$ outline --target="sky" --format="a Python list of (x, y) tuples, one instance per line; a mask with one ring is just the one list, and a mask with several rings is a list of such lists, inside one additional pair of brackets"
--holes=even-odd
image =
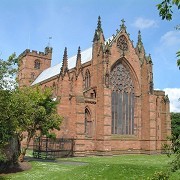
[[(106, 39), (116, 33), (116, 29), (120, 29), (121, 20), (125, 18), (125, 23), (128, 33), (136, 46), (138, 31), (139, 29), (141, 31), (142, 39), (146, 53), (151, 55), (153, 63), (154, 81), (154, 88), (164, 90), (169, 96), (171, 103), (171, 112), (180, 112), (180, 103), (178, 100), (180, 97), (180, 71), (176, 65), (176, 53), (180, 48), (180, 31), (175, 30), (175, 26), (180, 23), (180, 10), (178, 11), (176, 7), (173, 10), (173, 17), (172, 21), (163, 21), (159, 16), (156, 6), (161, 0), (92, 0), (1, 0), (0, 5), (0, 58), (6, 60), (14, 51), (18, 56), (26, 49), (41, 51), (49, 44), (53, 47), (53, 54), (52, 65), (56, 65), (62, 61), (63, 53), (65, 46), (68, 50), (68, 58), (76, 54), (79, 45), (82, 51), (92, 46), (92, 43), (94, 32), (97, 26), (97, 20), (99, 15), (101, 16), (102, 26), (104, 34)], [(48, 38), (52, 36), (52, 40)]]

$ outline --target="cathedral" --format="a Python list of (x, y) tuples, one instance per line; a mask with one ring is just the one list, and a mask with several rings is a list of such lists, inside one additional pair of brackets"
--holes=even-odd
[(53, 98), (59, 99), (58, 109), (58, 113), (64, 117), (60, 131), (56, 131), (57, 137), (74, 139), (74, 156), (100, 155), (111, 155), (125, 153), (139, 153), (150, 154), (162, 152), (162, 144), (166, 142), (166, 138), (171, 132), (171, 127), (169, 105), (169, 100), (164, 91), (158, 90), (154, 90), (153, 83), (153, 63), (150, 55), (146, 55), (140, 31), (138, 33), (138, 39), (135, 47), (133, 42), (130, 38), (125, 26), (125, 22), (123, 19), (120, 28), (112, 37), (106, 40), (104, 36), (100, 18), (99, 16), (93, 39), (92, 47), (81, 52), (80, 46), (75, 56), (68, 58), (67, 48), (65, 47), (62, 63), (56, 65), (51, 68), (52, 52), (52, 48), (48, 46), (43, 52), (31, 51), (27, 48), (19, 57), (20, 61), (18, 75), (19, 87), (39, 85), (43, 88), (50, 87), (53, 89)]

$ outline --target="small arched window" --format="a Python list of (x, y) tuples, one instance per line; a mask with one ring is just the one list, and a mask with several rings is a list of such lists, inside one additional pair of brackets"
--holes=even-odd
[(34, 80), (35, 78), (35, 73), (33, 71), (31, 74), (31, 79)]
[(36, 69), (40, 69), (40, 61), (39, 60), (35, 60), (34, 65), (35, 70)]
[(56, 87), (56, 83), (54, 81), (53, 83), (52, 89), (53, 93), (53, 97), (56, 97), (56, 93), (57, 95), (56, 90), (57, 90)]
[(92, 122), (90, 113), (88, 109), (86, 107), (85, 112), (85, 135), (88, 137), (92, 137)]
[(85, 75), (85, 88), (89, 88), (90, 86), (90, 73), (88, 69), (87, 68)]

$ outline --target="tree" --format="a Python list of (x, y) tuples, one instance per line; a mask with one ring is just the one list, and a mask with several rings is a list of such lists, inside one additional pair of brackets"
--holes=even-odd
[(180, 113), (171, 113), (171, 121), (172, 135), (177, 139), (180, 134)]
[[(159, 13), (159, 14), (163, 21), (165, 19), (170, 21), (171, 20), (172, 20), (173, 11), (172, 10), (173, 6), (176, 6), (179, 10), (180, 8), (180, 0), (164, 0), (159, 4), (157, 6)], [(180, 70), (180, 52), (179, 50), (176, 54), (177, 60), (177, 65), (179, 68)], [(177, 25), (176, 28), (178, 30), (180, 30), (180, 25)]]
[[(18, 146), (17, 139), (15, 135), (16, 126), (10, 117), (11, 115), (11, 111), (9, 107), (12, 91), (15, 87), (15, 76), (17, 69), (16, 70), (18, 59), (17, 61), (15, 53), (9, 57), (7, 61), (0, 59), (0, 162), (1, 166), (0, 167), (0, 171), (5, 167), (9, 165), (13, 165), (17, 160), (17, 156), (19, 152)], [(9, 149), (9, 151), (8, 152), (5, 150)], [(14, 144), (17, 143), (16, 145)]]
[(52, 98), (52, 94), (51, 89), (45, 89), (43, 90), (38, 87), (23, 87), (25, 88), (18, 89), (12, 93), (11, 98), (11, 100), (9, 108), (10, 108), (12, 112), (10, 117), (12, 121), (16, 124), (17, 124), (16, 133), (19, 135), (20, 141), (23, 136), (23, 132), (27, 132), (26, 146), (25, 147), (21, 149), (21, 154), (19, 158), (20, 161), (23, 161), (24, 157), (29, 146), (29, 144), (31, 140), (38, 130), (42, 135), (47, 135), (49, 130), (57, 129), (58, 131), (60, 128), (60, 124), (62, 120), (62, 118), (58, 115), (57, 110), (57, 104), (58, 102), (53, 100)]
[(171, 113), (171, 118), (172, 134), (171, 138), (172, 142), (172, 147), (171, 147), (173, 151), (176, 155), (176, 157), (172, 163), (172, 170), (175, 171), (179, 169), (180, 169), (180, 113)]
[(1, 111), (0, 116), (0, 147), (4, 146), (14, 134), (15, 127), (14, 129), (13, 124), (11, 121), (10, 123), (11, 119), (9, 117), (9, 113), (10, 113), (8, 108), (7, 108), (10, 101), (10, 99), (11, 93), (9, 91), (5, 90), (0, 90), (0, 113)]
[(164, 148), (168, 154), (169, 157), (172, 153), (175, 154), (175, 158), (174, 159), (171, 163), (171, 169), (173, 172), (180, 169), (180, 113), (171, 113), (171, 121), (172, 133), (170, 137), (167, 138), (172, 142), (168, 144), (164, 144)]
[(32, 138), (38, 130), (42, 135), (48, 134), (48, 130), (55, 129), (59, 130), (60, 124), (62, 119), (57, 113), (57, 101), (53, 101), (52, 97), (52, 93), (50, 89), (43, 90), (37, 87), (26, 87), (19, 89), (17, 88), (15, 80), (15, 75), (17, 72), (18, 59), (16, 59), (15, 53), (9, 57), (7, 61), (0, 59), (0, 113), (0, 157), (3, 157), (1, 152), (5, 152), (5, 146), (10, 144), (10, 140), (17, 135), (19, 140), (20, 141), (23, 136), (23, 132), (27, 132), (27, 143), (26, 147), (22, 149), (20, 157), (23, 160), (25, 154), (30, 142)]
[(15, 85), (16, 85), (15, 76), (17, 72), (17, 68), (18, 60), (15, 53), (14, 53), (10, 56), (9, 56), (8, 60), (4, 61), (5, 60), (0, 59), (0, 89), (4, 89), (9, 90), (14, 89)]
[(161, 16), (162, 20), (166, 19), (167, 20), (172, 20), (172, 16), (173, 12), (172, 10), (173, 6), (177, 6), (178, 9), (180, 9), (180, 0), (163, 0), (159, 5), (158, 3), (157, 7), (159, 11), (159, 15)]

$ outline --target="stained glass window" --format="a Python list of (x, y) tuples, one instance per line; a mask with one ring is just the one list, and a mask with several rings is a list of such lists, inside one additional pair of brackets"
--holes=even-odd
[(110, 76), (110, 83), (112, 91), (111, 97), (112, 99), (112, 134), (130, 135), (134, 134), (134, 88), (132, 79), (129, 71), (122, 63), (118, 63), (112, 70)]

